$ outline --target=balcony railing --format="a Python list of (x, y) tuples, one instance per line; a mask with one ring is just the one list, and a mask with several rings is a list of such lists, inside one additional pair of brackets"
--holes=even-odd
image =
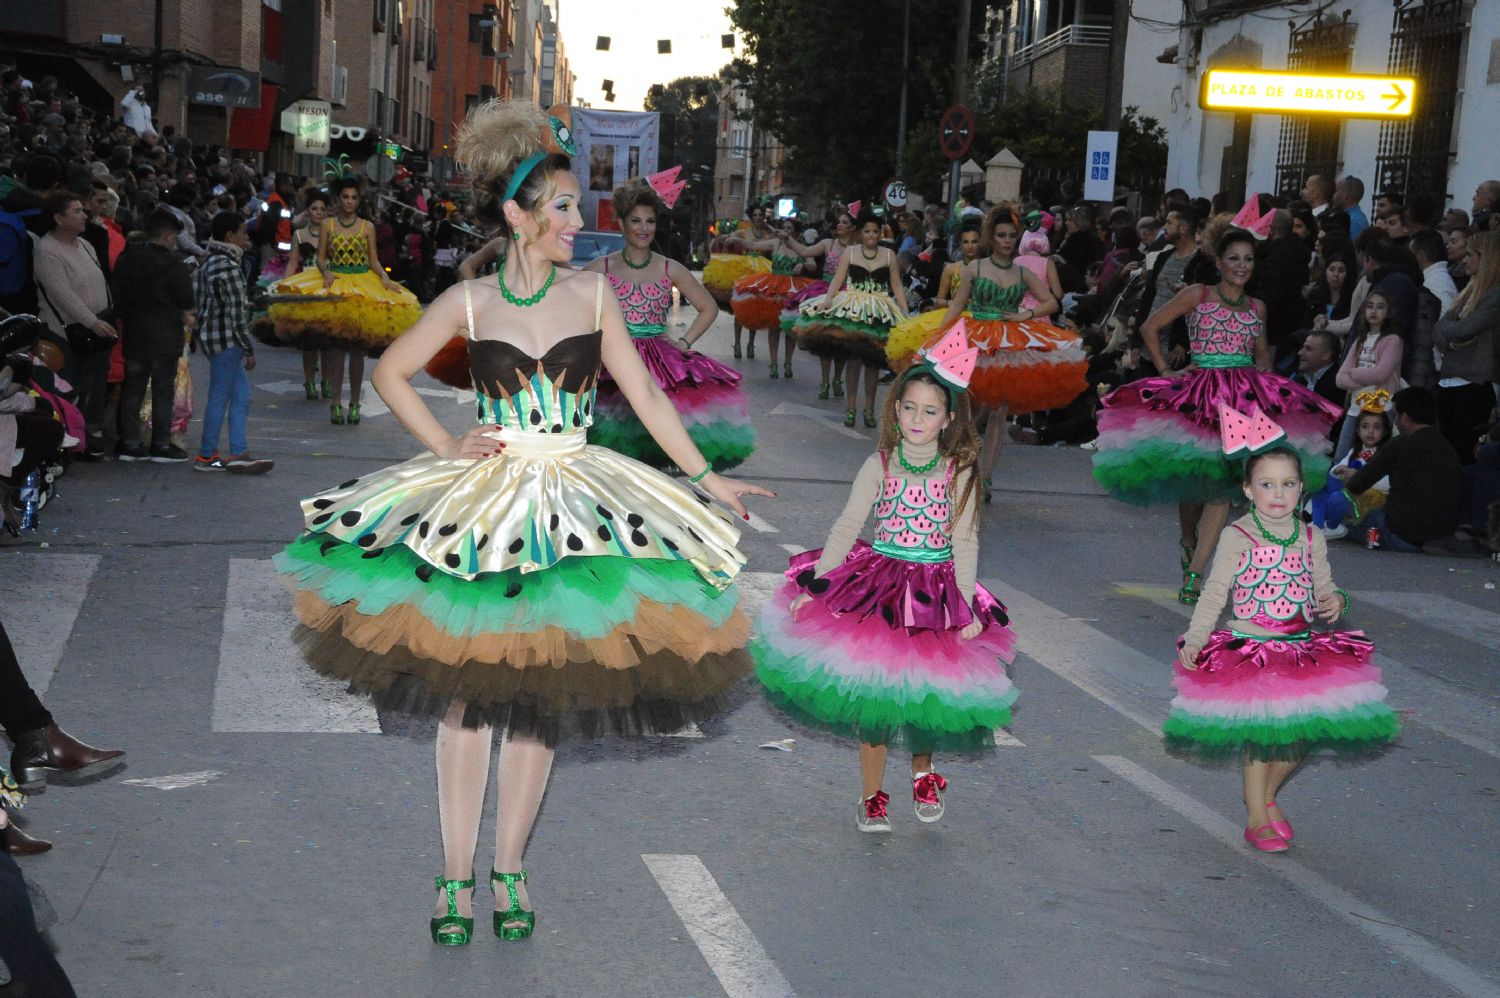
[(1011, 55), (1011, 66), (1015, 67), (1034, 61), (1054, 51), (1071, 46), (1108, 47), (1111, 28), (1106, 25), (1078, 25), (1074, 24), (1048, 35), (1027, 46), (1015, 50)]

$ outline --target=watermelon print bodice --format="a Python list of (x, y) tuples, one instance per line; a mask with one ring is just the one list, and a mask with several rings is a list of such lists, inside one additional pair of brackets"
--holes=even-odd
[(1255, 309), (1243, 310), (1231, 309), (1211, 296), (1197, 305), (1188, 317), (1189, 340), (1194, 361), (1204, 366), (1249, 366), (1253, 364), (1253, 350), (1261, 332), (1261, 320)]
[(823, 266), (822, 279), (830, 283), (837, 270), (845, 248), (835, 239), (830, 242), (828, 251), (825, 256)]
[(882, 489), (874, 509), (876, 520), (874, 549), (882, 554), (908, 561), (942, 561), (951, 559), (951, 505), (949, 499), (952, 463), (946, 462), (947, 470), (943, 475), (912, 481), (887, 472), (883, 480)]
[(787, 276), (793, 275), (800, 268), (802, 261), (801, 256), (784, 256), (773, 254), (771, 258), (772, 273)]
[(512, 431), (537, 434), (556, 434), (584, 430), (591, 426), (600, 365), (601, 334), (597, 331), (570, 336), (557, 342), (540, 357), (533, 357), (506, 340), (472, 339), (469, 345), (471, 371), (476, 392), (477, 420), (484, 425), (496, 425)]
[(1235, 571), (1231, 595), (1234, 619), (1256, 624), (1272, 632), (1287, 634), (1307, 630), (1311, 623), (1308, 608), (1313, 599), (1313, 581), (1308, 547), (1304, 545), (1283, 546), (1256, 542), (1241, 555)]
[(664, 274), (659, 280), (638, 284), (606, 270), (606, 276), (620, 304), (628, 331), (633, 338), (645, 338), (662, 335), (666, 332), (667, 320), (672, 304), (672, 283), (669, 275)]
[(1006, 314), (1013, 314), (1020, 309), (1020, 301), (1026, 291), (1024, 280), (1005, 287), (985, 277), (977, 277), (972, 281), (969, 311), (975, 319), (1000, 320)]

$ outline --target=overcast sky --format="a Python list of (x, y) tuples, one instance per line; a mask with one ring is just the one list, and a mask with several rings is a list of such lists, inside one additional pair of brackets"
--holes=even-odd
[[(725, 10), (726, 0), (559, 0), (559, 22), (565, 53), (576, 77), (575, 96), (597, 108), (639, 112), (650, 85), (690, 75), (713, 75), (738, 52), (721, 48), (720, 36), (732, 32)], [(604, 79), (613, 80), (615, 102), (606, 103), (601, 86)], [(610, 51), (596, 51), (595, 44), (599, 34), (611, 37)], [(657, 55), (658, 39), (671, 39), (672, 54)]]

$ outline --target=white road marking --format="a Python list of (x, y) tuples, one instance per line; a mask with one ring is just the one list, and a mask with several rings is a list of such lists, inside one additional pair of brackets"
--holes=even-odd
[(994, 742), (997, 747), (1024, 747), (1024, 743), (1017, 738), (1007, 730), (1002, 728), (995, 731), (994, 736)]
[(760, 611), (764, 605), (786, 580), (781, 572), (741, 572), (736, 579), (736, 585), (744, 612), (753, 619)]
[(164, 790), (175, 790), (204, 784), (226, 774), (218, 771), (198, 771), (187, 773), (167, 775), (158, 777), (129, 779), (120, 782), (126, 784)]
[(1413, 592), (1361, 591), (1357, 595), (1357, 600), (1362, 603), (1367, 602), (1390, 610), (1418, 623), (1441, 630), (1463, 640), (1480, 644), (1500, 652), (1500, 615), (1438, 594)]
[(269, 559), (229, 559), (218, 672), (214, 694), (212, 731), (225, 732), (379, 733), (377, 712), (365, 698), (347, 692), (343, 683), (317, 675), (304, 662), (291, 637), (294, 623), (290, 596), (279, 581), (274, 565)]
[(4, 610), (6, 630), (28, 683), (39, 696), (45, 696), (62, 657), (100, 560), (99, 555), (29, 552), (10, 554), (0, 575), (0, 605)]
[(770, 411), (768, 415), (798, 416), (829, 424), (831, 429), (841, 434), (870, 444), (870, 437), (842, 424), (842, 411), (821, 409), (799, 404), (782, 402)]
[(1133, 762), (1120, 756), (1094, 755), (1093, 759), (1183, 817), (1221, 844), (1283, 880), (1355, 928), (1371, 936), (1391, 950), (1464, 995), (1474, 998), (1497, 998), (1500, 988), (1426, 939), (1396, 924), (1393, 917), (1359, 899), (1286, 855), (1270, 856), (1247, 852), (1241, 828)]
[(790, 555), (796, 555), (801, 553), (805, 549), (797, 545), (784, 543), (777, 545), (783, 550)]
[(1001, 582), (984, 580), (984, 585), (1006, 605), (1015, 624), (1020, 652), (1147, 730), (1158, 734), (1171, 693), (1169, 655), (1160, 659), (1148, 656), (1036, 599)]
[[(1377, 651), (1373, 663), (1381, 669), (1383, 682), (1391, 692), (1390, 703), (1403, 710), (1411, 712), (1409, 720), (1495, 758), (1500, 758), (1500, 744), (1492, 736), (1500, 725), (1500, 702), (1493, 697), (1458, 688), (1407, 666)], [(1190, 618), (1194, 610), (1177, 602), (1174, 589), (1141, 583), (1114, 582), (1114, 586), (1121, 594), (1139, 597), (1181, 616)], [(1421, 611), (1422, 603), (1403, 602), (1385, 607), (1404, 616), (1412, 616)], [(1475, 615), (1483, 612), (1469, 608)]]
[(780, 533), (779, 529), (774, 526), (765, 520), (753, 511), (749, 511), (749, 517), (748, 522), (752, 528), (761, 533)]
[(696, 855), (643, 854), (642, 858), (655, 878), (728, 998), (794, 998), (793, 990)]

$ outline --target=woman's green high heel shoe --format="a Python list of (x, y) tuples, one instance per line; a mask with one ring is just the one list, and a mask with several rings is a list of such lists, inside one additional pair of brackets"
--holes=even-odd
[(306, 399), (310, 401), (314, 401), (319, 400), (319, 390), (316, 382), (309, 380), (304, 383)]
[[(517, 882), (526, 883), (527, 875), (525, 870), (515, 873), (501, 873), (493, 870), (490, 876), (491, 884), (497, 881), (505, 883), (509, 901), (509, 908), (503, 911), (497, 909), (492, 916), (495, 934), (500, 938), (506, 940), (520, 940), (528, 938), (533, 932), (536, 919), (535, 912), (522, 909), (515, 886)], [(505, 923), (522, 923), (517, 925), (509, 925)]]
[(347, 425), (358, 425), (360, 421), (360, 403), (352, 403), (348, 409), (347, 420)]
[(320, 391), (322, 400), (328, 400), (332, 398), (331, 385), (328, 379), (325, 378), (320, 381)]
[(471, 940), (474, 923), (473, 917), (459, 916), (456, 900), (456, 890), (471, 889), (476, 886), (476, 880), (472, 877), (466, 880), (446, 880), (439, 875), (435, 879), (435, 888), (445, 891), (447, 897), (448, 915), (440, 917), (435, 917), (430, 920), (430, 928), (433, 941), (439, 945), (452, 946), (460, 946), (468, 944)]
[(830, 396), (830, 386), (828, 382), (824, 382), (819, 385), (817, 396), (818, 400), (827, 400)]
[(1195, 605), (1199, 600), (1201, 587), (1202, 573), (1189, 570), (1184, 573), (1184, 580), (1178, 595), (1178, 601), (1185, 605)]
[(333, 425), (346, 425), (346, 420), (345, 413), (342, 405), (336, 403), (330, 407), (330, 420)]
[(844, 414), (843, 425), (847, 427), (854, 427), (857, 417), (856, 410), (852, 408), (848, 408)]
[(839, 379), (835, 378), (831, 384), (832, 398), (843, 398), (845, 394), (843, 382)]

